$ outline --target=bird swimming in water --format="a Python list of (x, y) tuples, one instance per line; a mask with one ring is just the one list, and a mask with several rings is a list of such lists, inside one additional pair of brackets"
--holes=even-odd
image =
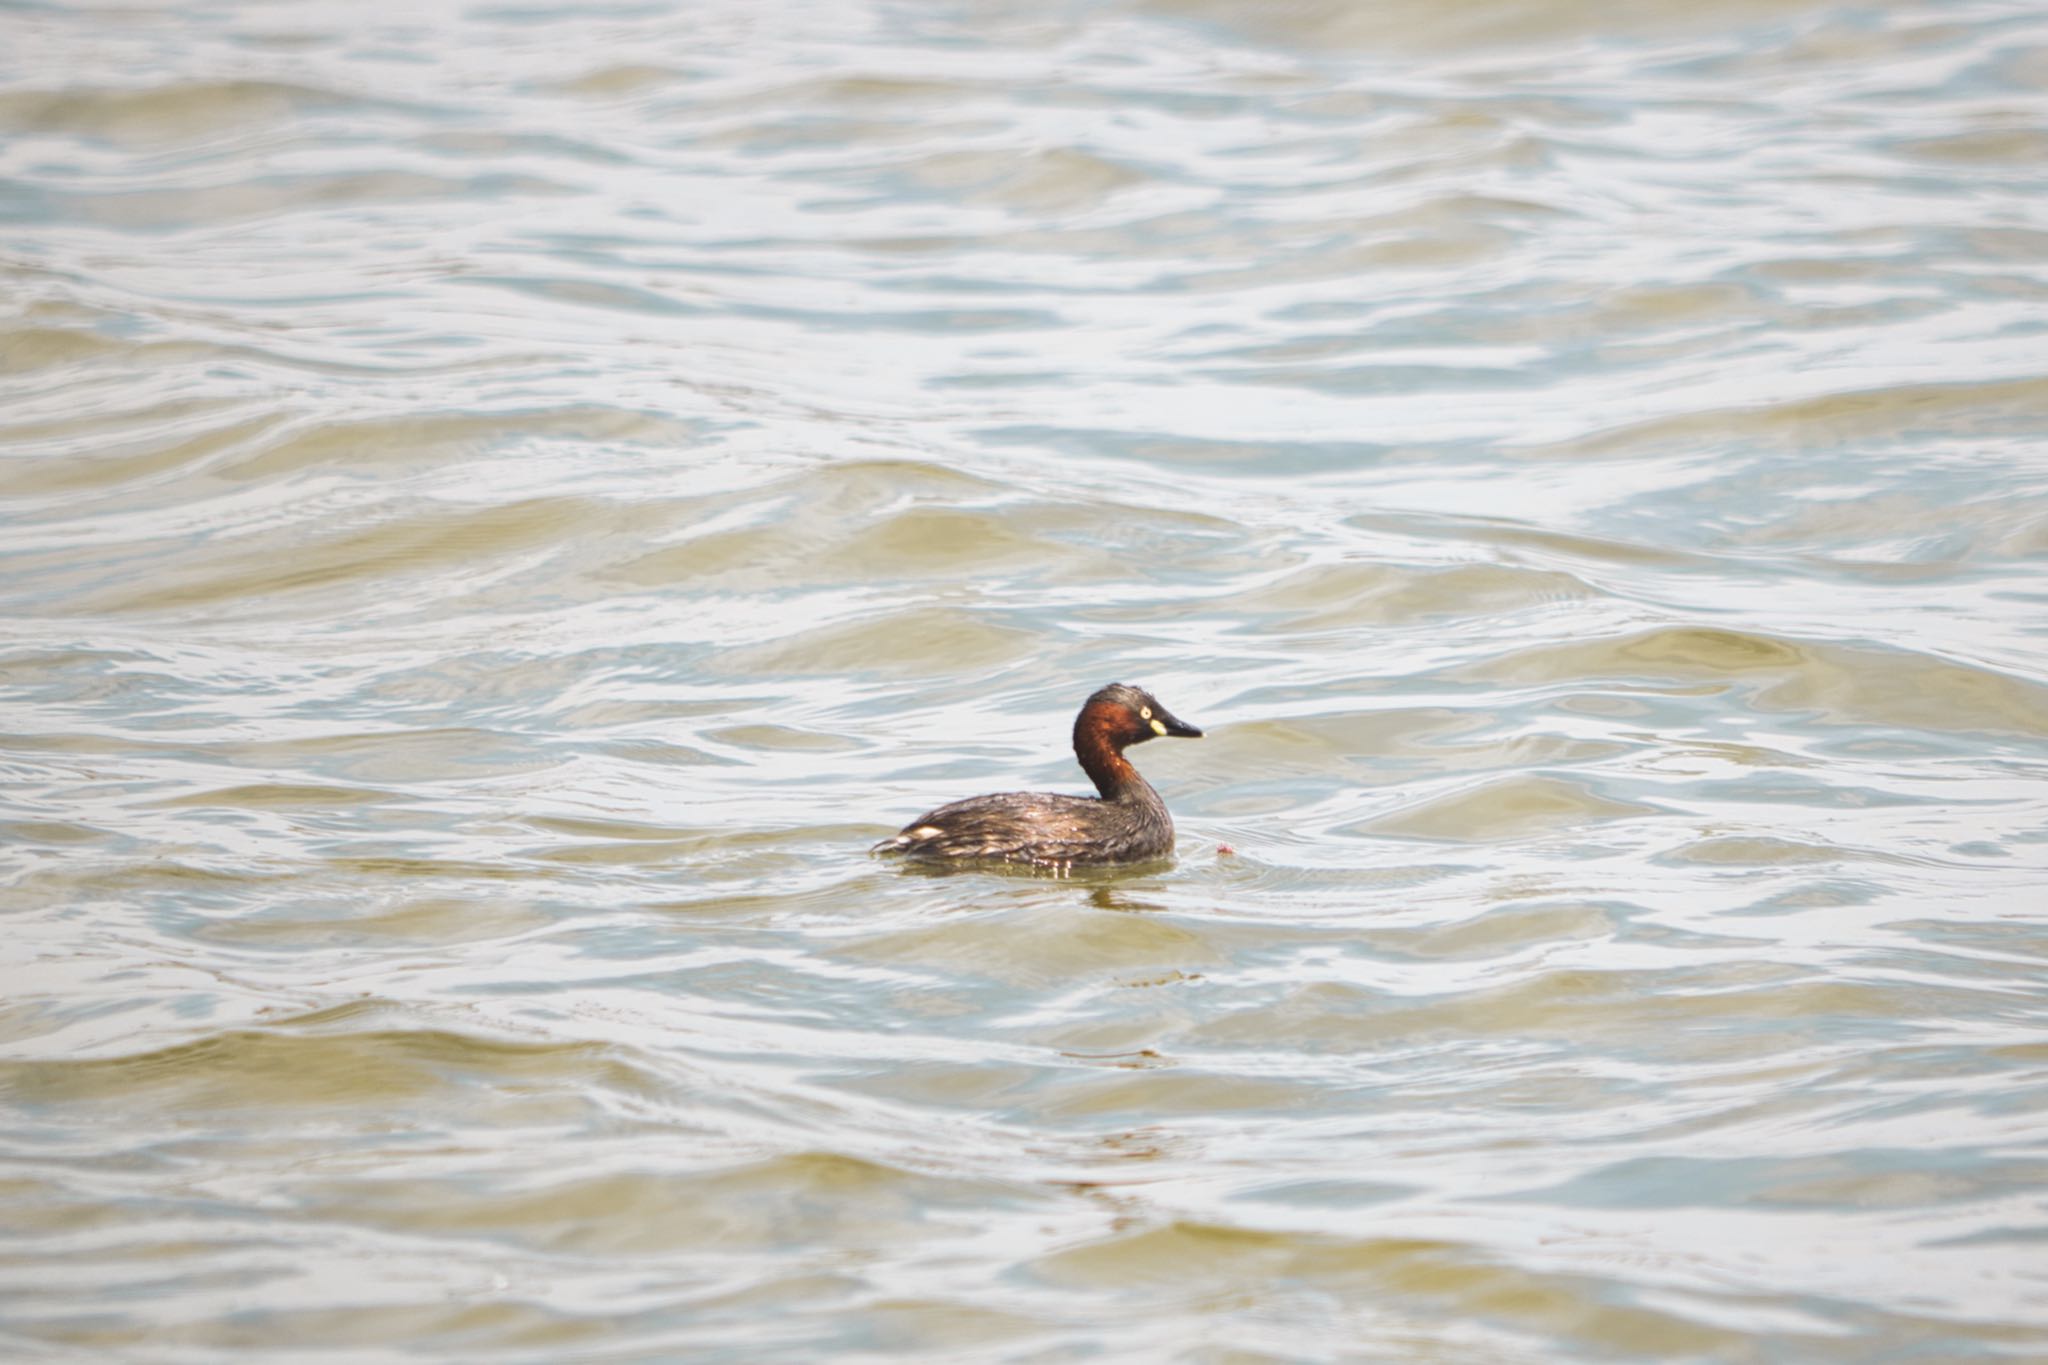
[(1123, 755), (1126, 748), (1161, 736), (1200, 737), (1203, 731), (1176, 718), (1144, 689), (1119, 683), (1100, 688), (1086, 700), (1074, 723), (1073, 744), (1078, 762), (1097, 787), (1098, 797), (1026, 792), (990, 794), (949, 803), (919, 816), (897, 834), (875, 845), (870, 852), (923, 862), (1021, 864), (1063, 873), (1077, 866), (1104, 866), (1157, 860), (1172, 853), (1174, 839), (1173, 823), (1163, 800)]

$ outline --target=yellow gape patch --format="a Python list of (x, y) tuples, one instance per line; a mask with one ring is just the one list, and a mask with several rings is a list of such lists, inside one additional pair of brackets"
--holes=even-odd
[(1167, 728), (1163, 722), (1157, 719), (1152, 719), (1150, 723), (1152, 729), (1158, 736), (1164, 736), (1168, 733)]

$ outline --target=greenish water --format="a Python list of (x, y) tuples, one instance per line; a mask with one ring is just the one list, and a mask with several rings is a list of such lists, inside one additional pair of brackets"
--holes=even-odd
[[(0, 7), (0, 1309), (0, 1352), (35, 1360), (1918, 1361), (2048, 1357), (2048, 16), (2031, 4), (1156, 3), (922, 5)], [(1066, 737), (1080, 699), (1114, 678), (1143, 684), (1208, 736), (1134, 751), (1180, 825), (1172, 866), (1064, 879), (905, 873), (865, 847), (939, 801), (1006, 787), (1082, 791)]]

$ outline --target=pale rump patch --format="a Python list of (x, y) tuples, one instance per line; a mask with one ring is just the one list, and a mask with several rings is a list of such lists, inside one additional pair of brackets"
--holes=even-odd
[(908, 832), (912, 838), (929, 838), (937, 836), (945, 832), (940, 827), (932, 825), (922, 825)]

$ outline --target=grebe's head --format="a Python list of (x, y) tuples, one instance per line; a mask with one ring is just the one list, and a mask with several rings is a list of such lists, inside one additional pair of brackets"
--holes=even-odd
[(1157, 737), (1202, 737), (1203, 731), (1176, 718), (1144, 689), (1116, 682), (1100, 689), (1088, 698), (1076, 722), (1077, 740), (1084, 729), (1099, 731), (1119, 749)]

